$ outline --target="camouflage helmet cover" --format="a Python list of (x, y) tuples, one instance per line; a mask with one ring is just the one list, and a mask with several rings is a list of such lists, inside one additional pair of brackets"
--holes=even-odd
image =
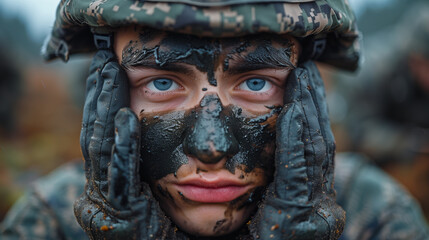
[(318, 60), (348, 70), (354, 70), (358, 67), (359, 57), (358, 31), (356, 25), (355, 16), (350, 8), (347, 0), (205, 0), (156, 0), (61, 0), (57, 10), (55, 23), (53, 29), (42, 50), (42, 54), (47, 61), (59, 57), (67, 61), (70, 54), (78, 53), (91, 52), (96, 49), (91, 32), (102, 33), (112, 33), (114, 29), (132, 24), (142, 25), (158, 29), (208, 37), (233, 37), (264, 32), (270, 32), (280, 34), (289, 34), (298, 38), (323, 40), (324, 51), (317, 55)]

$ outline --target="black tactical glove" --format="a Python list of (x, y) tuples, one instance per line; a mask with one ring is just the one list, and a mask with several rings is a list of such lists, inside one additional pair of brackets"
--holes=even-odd
[(148, 185), (140, 181), (139, 167), (140, 131), (138, 119), (130, 109), (122, 107), (129, 106), (129, 95), (128, 80), (126, 75), (119, 65), (114, 54), (108, 50), (99, 50), (93, 60), (87, 82), (87, 94), (84, 108), (83, 123), (81, 134), (81, 146), (85, 160), (86, 182), (85, 191), (75, 203), (75, 214), (79, 223), (91, 239), (184, 239), (161, 210), (158, 203), (153, 196)]
[(255, 239), (338, 239), (342, 233), (345, 222), (345, 212), (336, 204), (333, 183), (334, 160), (335, 144), (329, 122), (323, 82), (314, 63), (306, 62), (292, 72), (288, 80), (284, 98), (285, 106), (277, 120), (277, 144), (276, 148), (274, 181), (269, 185), (265, 199), (251, 223), (250, 230)]

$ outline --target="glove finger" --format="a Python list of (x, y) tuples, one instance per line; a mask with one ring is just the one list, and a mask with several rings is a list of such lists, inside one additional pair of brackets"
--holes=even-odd
[(302, 66), (304, 70), (298, 78), (299, 89), (301, 96), (300, 102), (304, 113), (304, 128), (303, 137), (305, 148), (305, 157), (307, 160), (309, 183), (311, 191), (310, 196), (310, 200), (320, 201), (322, 205), (315, 206), (317, 209), (317, 217), (310, 220), (317, 230), (316, 234), (320, 234), (317, 239), (325, 238), (327, 231), (329, 231), (329, 239), (335, 239), (331, 236), (338, 236), (342, 230), (340, 225), (344, 222), (344, 211), (335, 202), (335, 197), (332, 195), (326, 195), (324, 191), (327, 183), (330, 184), (328, 179), (324, 178), (325, 171), (333, 171), (333, 165), (329, 167), (329, 161), (333, 161), (333, 154), (334, 148), (328, 144), (334, 145), (334, 141), (329, 122), (324, 90), (323, 82), (314, 63), (310, 62), (306, 62)]
[(97, 100), (96, 117), (94, 124), (93, 136), (92, 136), (89, 148), (89, 152), (91, 160), (91, 167), (93, 172), (92, 179), (95, 185), (103, 192), (107, 192), (107, 177), (108, 165), (111, 159), (112, 147), (114, 140), (114, 118), (119, 109), (123, 107), (129, 106), (129, 97), (128, 80), (125, 73), (116, 61), (112, 61), (107, 63), (101, 71), (101, 77), (103, 84), (100, 94)]
[(108, 200), (116, 209), (127, 209), (129, 203), (133, 201), (133, 198), (137, 197), (140, 191), (139, 166), (139, 140), (140, 140), (138, 120), (134, 113), (128, 108), (123, 108), (116, 114), (115, 121), (115, 145), (113, 151), (113, 159), (109, 169), (109, 187)]
[(89, 146), (91, 137), (93, 134), (93, 128), (96, 117), (96, 113), (97, 99), (100, 94), (102, 86), (102, 81), (100, 81), (100, 76), (101, 70), (107, 62), (111, 60), (114, 56), (111, 52), (103, 51), (98, 51), (95, 55), (93, 59), (91, 64), (89, 74), (86, 83), (86, 96), (84, 106), (82, 124), (81, 132), (80, 137), (80, 141), (82, 153), (85, 160), (85, 168), (88, 180), (91, 176), (91, 161), (89, 157)]
[(319, 112), (311, 92), (312, 87), (308, 69), (304, 68), (296, 68), (290, 75), (286, 88), (288, 93), (284, 100), (295, 101), (301, 108), (303, 112), (303, 136), (302, 140), (304, 143), (304, 155), (306, 160), (308, 180), (308, 186), (310, 190), (310, 198), (315, 194), (314, 191), (321, 191), (320, 184), (323, 184), (323, 178), (322, 165), (326, 155), (326, 146), (321, 132), (321, 128), (319, 122)]
[(326, 148), (326, 157), (322, 165), (324, 172), (323, 174), (327, 181), (326, 185), (327, 189), (333, 190), (333, 181), (334, 165), (335, 143), (334, 136), (331, 129), (330, 124), (329, 115), (324, 85), (316, 65), (312, 61), (305, 64), (308, 71), (311, 79), (310, 83), (312, 87), (309, 90), (314, 98), (314, 102), (317, 108), (319, 117), (319, 122), (321, 129), (321, 133), (325, 142)]
[(303, 126), (302, 125), (303, 113), (299, 105), (295, 103), (292, 103), (285, 106), (278, 118), (276, 128), (277, 126), (276, 140), (277, 144), (276, 149), (275, 164), (276, 170), (274, 180), (277, 197), (284, 200), (302, 202), (307, 202), (308, 196), (307, 182), (308, 180), (306, 162), (304, 155), (304, 145), (302, 141)]

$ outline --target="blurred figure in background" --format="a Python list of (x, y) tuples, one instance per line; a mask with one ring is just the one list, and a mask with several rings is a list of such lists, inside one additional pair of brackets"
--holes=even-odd
[[(348, 158), (360, 159), (353, 162), (337, 161), (337, 168), (343, 168), (351, 163), (353, 171), (337, 173), (336, 182), (343, 181), (351, 182), (345, 186), (337, 187), (339, 203), (345, 198), (349, 199), (345, 207), (348, 217), (354, 220), (347, 223), (355, 226), (372, 226), (372, 232), (397, 231), (399, 240), (406, 229), (402, 223), (387, 224), (394, 216), (404, 216), (403, 222), (412, 221), (407, 217), (413, 215), (419, 218), (413, 198), (405, 197), (407, 193), (387, 176), (365, 162), (372, 162), (384, 169), (403, 184), (420, 203), (427, 217), (429, 213), (429, 46), (429, 4), (421, 2), (411, 7), (402, 17), (400, 23), (384, 28), (374, 35), (365, 35), (365, 61), (360, 74), (356, 77), (338, 76), (330, 103), (330, 108), (333, 112), (333, 123), (343, 121), (349, 138), (348, 147), (343, 144), (342, 149), (360, 152), (366, 155), (370, 160), (358, 155), (339, 155)], [(390, 181), (391, 185), (381, 186)], [(383, 229), (380, 224), (386, 224)], [(356, 227), (353, 231), (358, 231)]]

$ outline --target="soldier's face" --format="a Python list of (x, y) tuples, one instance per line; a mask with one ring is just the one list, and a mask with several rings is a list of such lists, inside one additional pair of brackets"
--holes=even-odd
[(277, 116), (283, 104), (283, 91), (288, 74), (296, 65), (298, 52), (296, 43), (290, 38), (270, 35), (246, 36), (246, 38), (212, 39), (129, 27), (116, 33), (115, 51), (122, 65), (126, 69), (130, 83), (131, 108), (140, 118), (142, 130), (141, 165), (142, 179), (150, 183), (152, 191), (160, 202), (162, 208), (182, 230), (197, 236), (211, 236), (224, 235), (236, 230), (248, 220), (273, 174), (273, 163), (275, 144), (275, 124)]

